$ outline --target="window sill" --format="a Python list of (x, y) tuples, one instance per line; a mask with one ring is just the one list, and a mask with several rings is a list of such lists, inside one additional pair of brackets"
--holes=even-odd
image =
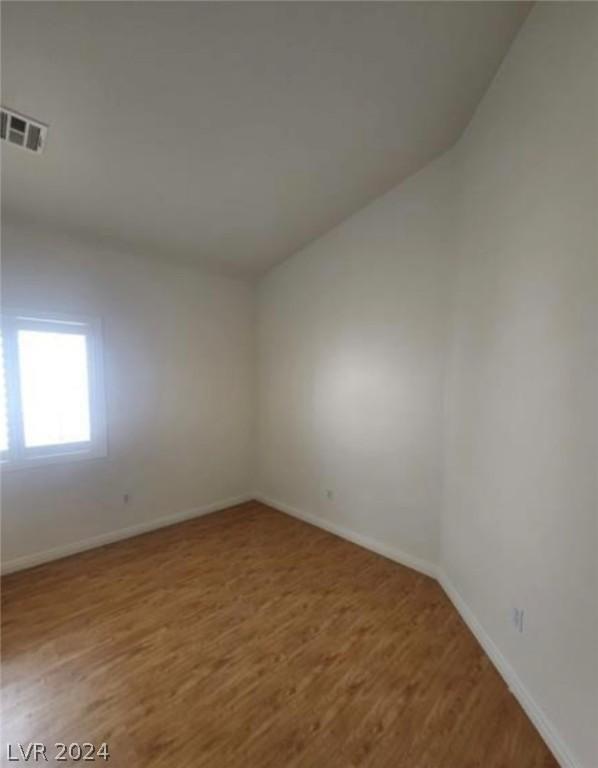
[(106, 449), (91, 450), (56, 452), (49, 454), (32, 456), (27, 458), (12, 460), (7, 459), (0, 462), (0, 466), (2, 473), (16, 471), (41, 468), (43, 467), (82, 461), (105, 458), (108, 455)]

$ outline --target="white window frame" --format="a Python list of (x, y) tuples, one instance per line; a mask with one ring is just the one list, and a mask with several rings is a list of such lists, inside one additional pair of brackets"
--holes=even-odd
[[(48, 312), (24, 311), (4, 308), (2, 312), (2, 329), (6, 388), (7, 424), (9, 447), (7, 451), (2, 452), (1, 462), (2, 470), (22, 469), (87, 459), (101, 458), (107, 455), (106, 413), (104, 391), (101, 320), (92, 317)], [(18, 354), (17, 335), (19, 330), (38, 330), (85, 335), (86, 341), (88, 372), (90, 428), (90, 441), (27, 448), (25, 444)]]

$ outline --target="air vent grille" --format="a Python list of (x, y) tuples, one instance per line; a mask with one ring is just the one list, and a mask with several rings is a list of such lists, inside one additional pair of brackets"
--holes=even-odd
[(47, 126), (37, 121), (9, 109), (2, 107), (0, 110), (0, 133), (1, 139), (25, 149), (39, 154), (43, 150), (45, 143), (47, 131)]

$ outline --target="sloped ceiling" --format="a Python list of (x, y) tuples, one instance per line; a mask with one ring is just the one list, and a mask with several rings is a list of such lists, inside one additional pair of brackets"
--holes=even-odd
[(226, 3), (154, 2), (2, 2), (2, 103), (51, 125), (45, 152), (39, 157), (3, 143), (3, 206), (5, 214), (25, 217), (32, 222), (110, 240), (163, 258), (198, 262), (246, 277), (264, 272), (447, 149), (463, 131), (529, 9), (528, 3), (512, 2), (382, 2)]

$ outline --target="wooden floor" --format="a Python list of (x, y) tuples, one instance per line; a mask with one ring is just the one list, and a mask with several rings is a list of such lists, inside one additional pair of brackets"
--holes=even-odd
[(7, 577), (3, 581), (3, 670), (4, 742), (108, 742), (112, 766), (127, 768), (230, 768), (347, 768), (354, 765), (387, 768), (553, 768), (557, 765), (533, 727), (440, 588), (433, 580), (255, 502)]

